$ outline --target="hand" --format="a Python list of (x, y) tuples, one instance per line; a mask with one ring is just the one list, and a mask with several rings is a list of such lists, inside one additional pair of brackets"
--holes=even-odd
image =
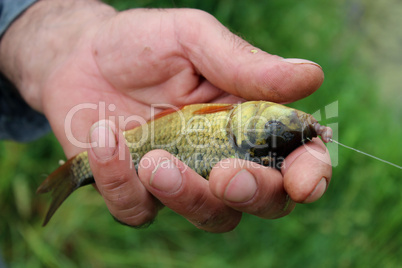
[[(88, 149), (91, 167), (99, 191), (103, 197), (112, 215), (125, 224), (136, 226), (147, 223), (156, 216), (160, 202), (182, 215), (199, 228), (213, 232), (223, 232), (231, 230), (238, 224), (242, 212), (250, 213), (264, 218), (276, 218), (286, 215), (293, 209), (296, 202), (313, 202), (323, 194), (331, 177), (331, 166), (309, 154), (304, 147), (297, 148), (286, 160), (281, 172), (265, 167), (255, 165), (243, 169), (233, 161), (245, 162), (237, 159), (219, 163), (212, 171), (208, 182), (165, 151), (157, 150), (148, 153), (145, 157), (160, 165), (139, 165), (138, 174), (130, 168), (129, 152), (119, 128), (132, 128), (134, 123), (126, 125), (104, 121), (94, 125), (89, 133), (90, 127), (100, 119), (127, 118), (132, 115), (137, 115), (147, 121), (150, 117), (150, 105), (157, 103), (169, 104), (177, 106), (194, 103), (209, 102), (236, 102), (240, 100), (262, 99), (278, 102), (291, 102), (309, 95), (321, 85), (324, 76), (320, 67), (312, 62), (294, 59), (288, 60), (261, 51), (231, 33), (210, 15), (196, 10), (149, 10), (137, 9), (119, 13), (100, 3), (91, 0), (84, 4), (71, 1), (74, 5), (64, 3), (70, 12), (67, 17), (55, 16), (58, 27), (35, 30), (48, 32), (30, 38), (40, 43), (41, 55), (25, 65), (22, 60), (0, 66), (2, 70), (17, 86), (23, 96), (30, 105), (46, 115), (67, 156), (71, 157), (83, 150), (76, 143), (98, 142), (111, 135), (116, 135), (107, 148), (94, 147)], [(1, 44), (0, 62), (12, 62), (12, 56), (24, 60), (31, 51), (14, 50), (15, 38), (29, 38), (21, 33), (23, 20), (37, 20), (38, 12), (55, 2), (43, 0), (29, 9), (7, 32)], [(324, 157), (329, 157), (320, 139), (315, 139), (311, 146), (323, 152)], [(72, 109), (86, 103), (93, 105), (71, 114)], [(71, 125), (65, 126), (66, 118), (74, 114)], [(59, 43), (56, 36), (65, 36)], [(162, 158), (172, 160), (165, 162), (157, 161)], [(45, 47), (56, 42), (56, 47)], [(99, 8), (100, 12), (94, 12), (93, 8)], [(104, 114), (100, 112), (103, 104)]]

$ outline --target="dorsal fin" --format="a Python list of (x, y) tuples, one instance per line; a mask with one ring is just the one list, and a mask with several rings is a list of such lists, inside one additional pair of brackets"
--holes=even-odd
[(204, 114), (208, 114), (225, 111), (231, 110), (233, 108), (233, 104), (226, 104), (222, 105), (212, 106), (207, 106), (193, 112), (193, 114), (201, 115)]
[(152, 118), (148, 121), (155, 120), (156, 120), (165, 116), (176, 112), (183, 109), (186, 106), (181, 106), (176, 109), (172, 108), (171, 108), (164, 110), (161, 112), (157, 114)]

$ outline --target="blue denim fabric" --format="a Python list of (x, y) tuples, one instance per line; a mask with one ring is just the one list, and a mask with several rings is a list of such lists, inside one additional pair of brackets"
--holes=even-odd
[(2, 35), (13, 21), (24, 11), (30, 6), (39, 0), (0, 0), (0, 35)]
[[(38, 138), (50, 131), (50, 126), (46, 118), (41, 114), (34, 110), (24, 101), (15, 88), (4, 76), (0, 74), (0, 139), (9, 139), (22, 142), (30, 141)], [(8, 27), (21, 13), (38, 0), (0, 0), (0, 35), (1, 37)]]
[(16, 89), (4, 77), (0, 76), (0, 139), (6, 139), (24, 142), (31, 141), (42, 136), (50, 131), (50, 126), (45, 116), (32, 109), (21, 97)]

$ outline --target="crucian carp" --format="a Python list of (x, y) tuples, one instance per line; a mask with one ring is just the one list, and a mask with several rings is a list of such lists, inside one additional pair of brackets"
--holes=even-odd
[[(280, 169), (283, 161), (293, 150), (315, 137), (320, 136), (324, 142), (329, 142), (332, 138), (332, 130), (328, 127), (322, 126), (310, 114), (275, 103), (263, 101), (251, 101), (238, 104), (198, 104), (188, 105), (175, 109), (165, 110), (147, 123), (124, 132), (124, 136), (132, 154), (133, 165), (136, 169), (142, 157), (148, 152), (154, 149), (164, 149), (178, 158), (203, 177), (207, 179), (212, 168), (219, 161), (228, 158), (236, 158), (248, 160), (262, 165)], [(52, 216), (65, 199), (74, 191), (82, 186), (94, 183), (93, 176), (89, 165), (87, 152), (85, 151), (70, 159), (48, 176), (38, 189), (36, 193), (44, 193), (51, 192), (52, 201), (43, 225), (46, 225)]]

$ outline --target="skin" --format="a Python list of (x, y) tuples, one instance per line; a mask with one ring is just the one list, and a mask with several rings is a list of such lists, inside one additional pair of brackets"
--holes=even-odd
[[(323, 159), (312, 154), (304, 147), (297, 148), (285, 161), (285, 167), (280, 171), (234, 159), (222, 161), (212, 171), (208, 182), (164, 150), (150, 151), (145, 157), (149, 162), (142, 161), (137, 174), (130, 166), (130, 156), (121, 131), (138, 123), (121, 124), (116, 120), (109, 121), (110, 117), (137, 115), (147, 121), (150, 117), (150, 106), (155, 103), (177, 105), (213, 102), (227, 103), (248, 100), (267, 100), (282, 103), (292, 102), (312, 94), (323, 82), (323, 70), (315, 63), (299, 59), (286, 59), (261, 51), (230, 32), (213, 17), (203, 11), (184, 9), (159, 10), (139, 9), (117, 12), (107, 5), (92, 0), (82, 1), (42, 0), (32, 6), (10, 26), (0, 44), (0, 69), (15, 85), (29, 105), (46, 115), (58, 140), (69, 158), (84, 150), (72, 142), (67, 133), (68, 127), (74, 138), (83, 143), (92, 142), (88, 154), (97, 187), (112, 215), (121, 222), (133, 226), (141, 226), (155, 218), (161, 203), (180, 214), (199, 228), (212, 232), (226, 232), (236, 227), (243, 212), (269, 219), (285, 216), (292, 211), (296, 203), (308, 203), (318, 200), (325, 191), (332, 175), (328, 152), (320, 139), (314, 139), (308, 146), (321, 154)], [(72, 108), (83, 103), (98, 104), (105, 101), (106, 113), (100, 116), (98, 109), (84, 109), (75, 113), (71, 125), (65, 126), (65, 120)], [(111, 103), (116, 109), (108, 109)]]

